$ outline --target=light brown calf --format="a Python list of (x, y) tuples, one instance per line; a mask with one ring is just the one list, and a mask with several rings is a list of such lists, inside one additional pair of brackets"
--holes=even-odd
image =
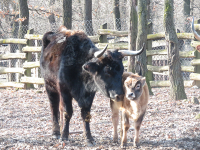
[(122, 79), (124, 91), (125, 94), (122, 102), (118, 102), (111, 100), (110, 103), (113, 115), (112, 116), (112, 120), (114, 128), (114, 134), (113, 138), (114, 142), (118, 141), (117, 129), (119, 117), (119, 110), (123, 111), (122, 112), (122, 119), (121, 126), (122, 124), (121, 133), (121, 145), (122, 147), (126, 146), (127, 142), (127, 132), (130, 126), (129, 122), (129, 118), (132, 118), (134, 121), (135, 133), (134, 142), (134, 146), (138, 146), (139, 140), (139, 132), (147, 107), (149, 96), (149, 92), (148, 87), (146, 83), (145, 77), (142, 77), (136, 74), (125, 72)]

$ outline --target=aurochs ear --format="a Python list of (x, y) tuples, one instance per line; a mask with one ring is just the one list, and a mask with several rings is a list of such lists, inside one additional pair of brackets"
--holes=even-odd
[(84, 64), (82, 68), (86, 71), (92, 74), (95, 74), (97, 72), (98, 66), (97, 64), (93, 62), (89, 62), (89, 63)]

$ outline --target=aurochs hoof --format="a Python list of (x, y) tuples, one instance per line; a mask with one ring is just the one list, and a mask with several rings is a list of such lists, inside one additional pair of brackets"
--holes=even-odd
[(65, 137), (61, 137), (59, 141), (61, 142), (64, 141), (68, 141), (69, 139)]
[(60, 132), (57, 131), (52, 133), (52, 138), (55, 139), (60, 139), (60, 135), (61, 137)]
[(86, 145), (89, 147), (95, 146), (96, 144), (96, 143), (93, 138), (91, 139), (86, 139)]

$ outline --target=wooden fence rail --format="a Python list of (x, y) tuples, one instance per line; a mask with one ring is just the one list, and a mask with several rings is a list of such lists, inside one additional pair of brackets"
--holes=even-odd
[[(40, 62), (38, 61), (33, 62), (29, 60), (33, 53), (41, 53), (41, 46), (32, 46), (30, 43), (31, 40), (42, 40), (43, 35), (39, 35), (33, 34), (29, 31), (25, 36), (24, 39), (0, 39), (0, 44), (22, 44), (26, 46), (22, 48), (21, 53), (16, 53), (0, 54), (0, 60), (20, 59), (27, 60), (23, 63), (22, 68), (14, 68), (0, 67), (0, 74), (17, 73), (22, 75), (19, 83), (15, 82), (0, 82), (0, 88), (5, 87), (27, 88), (31, 88), (31, 84), (44, 84), (43, 78), (31, 77), (31, 69), (40, 67)], [(164, 32), (154, 34), (148, 34), (147, 37), (148, 42), (147, 45), (147, 52), (146, 52), (148, 63), (147, 67), (149, 71), (149, 75), (151, 80), (150, 83), (151, 87), (166, 87), (170, 86), (170, 81), (153, 81), (152, 75), (154, 71), (155, 72), (168, 74), (168, 66), (152, 66), (152, 56), (159, 55), (167, 55), (167, 50), (163, 49), (159, 50), (152, 50), (152, 40), (162, 40), (165, 36)], [(108, 35), (120, 37), (128, 37), (128, 31), (118, 31), (107, 29), (106, 23), (98, 31), (98, 36), (89, 36), (90, 39), (95, 43), (98, 48), (104, 48), (107, 43), (108, 45), (108, 49), (128, 49), (128, 43), (122, 42), (124, 43), (108, 43), (107, 36)], [(196, 70), (196, 66), (200, 66), (200, 58), (197, 57), (197, 52), (195, 49), (191, 51), (180, 51), (179, 53), (181, 58), (195, 58), (191, 62), (191, 66), (181, 66), (181, 70), (185, 72), (191, 72), (189, 81), (184, 81), (184, 87), (191, 87), (195, 85), (195, 81), (200, 81), (200, 73)], [(177, 33), (178, 39), (190, 39), (195, 40), (193, 33)], [(191, 46), (195, 48), (200, 45), (200, 42), (196, 41), (192, 41)], [(196, 30), (200, 30), (200, 24), (195, 24), (194, 26)], [(151, 33), (152, 28), (150, 23), (149, 25), (149, 29), (148, 33)]]

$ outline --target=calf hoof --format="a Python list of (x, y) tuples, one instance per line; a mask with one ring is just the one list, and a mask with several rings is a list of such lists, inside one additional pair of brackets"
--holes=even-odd
[(59, 139), (60, 137), (60, 132), (58, 131), (56, 131), (52, 133), (52, 138), (55, 139)]
[(139, 142), (134, 142), (133, 145), (136, 149), (137, 148), (139, 147)]
[(61, 137), (59, 141), (62, 142), (64, 141), (68, 141), (70, 139), (63, 137)]
[(121, 146), (122, 150), (124, 148), (126, 148), (127, 144), (128, 143), (122, 143)]
[(118, 143), (118, 138), (114, 138), (113, 141), (113, 143)]
[(60, 139), (60, 141), (68, 141), (69, 140), (68, 136), (66, 136), (62, 135)]
[(134, 138), (133, 146), (135, 147), (139, 147), (139, 138)]
[(86, 145), (89, 147), (95, 146), (96, 144), (93, 138), (89, 139), (86, 140)]

